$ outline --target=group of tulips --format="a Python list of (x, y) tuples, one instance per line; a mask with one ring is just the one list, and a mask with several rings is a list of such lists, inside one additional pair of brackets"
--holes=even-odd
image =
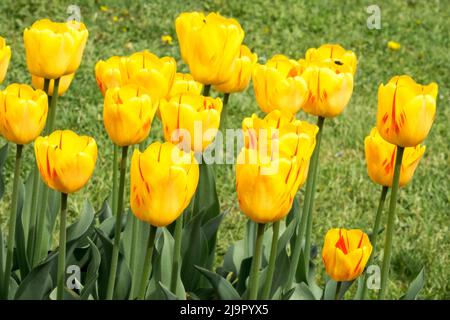
[[(239, 207), (256, 225), (256, 235), (249, 279), (249, 299), (268, 298), (275, 265), (280, 223), (290, 212), (299, 189), (306, 182), (301, 214), (297, 220), (295, 243), (291, 243), (291, 262), (284, 290), (292, 289), (301, 251), (306, 255), (305, 261), (310, 261), (316, 183), (318, 175), (319, 153), (325, 119), (331, 119), (341, 114), (351, 99), (357, 65), (356, 55), (338, 45), (327, 44), (307, 50), (305, 56), (297, 61), (279, 53), (260, 65), (256, 54), (243, 44), (244, 31), (236, 20), (213, 13), (188, 12), (178, 15), (175, 24), (182, 58), (191, 73), (177, 73), (175, 59), (167, 57), (160, 58), (148, 51), (101, 60), (95, 65), (95, 76), (99, 88), (104, 97), (103, 120), (107, 134), (114, 144), (112, 205), (116, 223), (106, 299), (111, 299), (114, 291), (120, 245), (122, 216), (128, 203), (133, 214), (150, 225), (148, 245), (138, 298), (145, 298), (157, 228), (163, 228), (175, 222), (174, 272), (179, 273), (180, 246), (183, 215), (195, 195), (200, 175), (199, 164), (202, 152), (214, 144), (215, 133), (226, 126), (226, 107), (231, 94), (246, 90), (251, 79), (258, 106), (266, 114), (263, 118), (255, 114), (243, 120), (244, 145), (236, 159), (236, 185)], [(81, 189), (93, 174), (97, 158), (97, 146), (94, 138), (80, 135), (70, 130), (54, 130), (57, 98), (67, 91), (81, 62), (89, 32), (83, 23), (74, 21), (57, 23), (44, 18), (23, 31), (27, 66), (32, 78), (33, 87), (25, 84), (11, 84), (0, 92), (0, 134), (17, 147), (6, 263), (0, 288), (2, 298), (8, 298), (12, 266), (21, 154), (24, 146), (34, 142), (35, 159), (44, 186), (37, 182), (33, 186), (33, 197), (48, 197), (47, 187), (61, 192), (61, 205), (57, 289), (57, 298), (62, 300), (65, 281), (65, 259), (67, 196)], [(388, 282), (398, 188), (409, 183), (425, 150), (421, 144), (428, 135), (435, 115), (437, 91), (436, 83), (425, 86), (419, 85), (410, 76), (397, 76), (379, 87), (376, 125), (365, 139), (365, 149), (368, 172), (373, 182), (382, 186), (380, 202), (370, 237), (361, 230), (332, 229), (326, 234), (322, 251), (322, 259), (327, 275), (338, 283), (359, 278), (373, 259), (387, 190), (391, 189), (379, 298), (385, 298)], [(273, 236), (268, 271), (261, 296), (259, 279), (263, 235), (271, 227)], [(0, 37), (0, 82), (4, 79), (12, 51)], [(165, 142), (155, 141), (148, 145), (148, 139), (155, 114), (161, 120)], [(129, 146), (133, 147), (130, 169), (129, 202), (125, 200), (127, 161)], [(300, 110), (317, 117), (317, 125), (298, 120), (296, 115)], [(176, 275), (170, 284), (171, 291), (178, 286)], [(211, 86), (218, 94), (224, 98), (210, 96)], [(199, 123), (201, 130), (199, 139), (195, 130)], [(36, 208), (35, 215), (43, 214)]]

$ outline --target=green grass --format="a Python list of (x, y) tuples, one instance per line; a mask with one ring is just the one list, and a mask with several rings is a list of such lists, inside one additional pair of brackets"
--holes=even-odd
[[(332, 227), (360, 228), (370, 231), (381, 187), (372, 183), (366, 173), (363, 140), (375, 123), (377, 86), (398, 74), (410, 74), (418, 81), (424, 83), (435, 81), (440, 85), (436, 121), (426, 142), (427, 150), (410, 185), (401, 190), (396, 225), (389, 297), (399, 298), (423, 264), (426, 271), (426, 284), (420, 297), (430, 299), (450, 299), (450, 258), (449, 219), (450, 186), (449, 131), (450, 111), (449, 107), (450, 59), (449, 53), (450, 3), (443, 1), (376, 1), (381, 8), (382, 30), (369, 30), (366, 26), (366, 7), (375, 1), (280, 1), (276, 0), (232, 1), (147, 1), (96, 1), (78, 0), (82, 17), (90, 33), (82, 64), (68, 93), (59, 100), (57, 128), (67, 128), (95, 137), (99, 147), (99, 157), (95, 174), (88, 186), (69, 199), (72, 216), (80, 207), (83, 199), (89, 198), (98, 209), (109, 189), (112, 148), (102, 124), (102, 97), (96, 85), (93, 70), (97, 60), (147, 49), (159, 55), (171, 55), (177, 59), (179, 70), (188, 71), (180, 58), (173, 21), (180, 12), (191, 10), (216, 11), (239, 20), (246, 32), (245, 42), (259, 55), (261, 61), (277, 53), (283, 53), (299, 59), (309, 47), (316, 47), (326, 42), (337, 43), (355, 51), (359, 59), (353, 97), (345, 112), (338, 118), (326, 121), (320, 160), (320, 174), (315, 208), (314, 241), (320, 248), (326, 230)], [(3, 0), (0, 4), (0, 33), (12, 48), (13, 57), (3, 87), (12, 82), (31, 83), (26, 69), (22, 35), (23, 30), (37, 19), (48, 17), (60, 20), (67, 19), (67, 6), (74, 1), (57, 1), (50, 6), (36, 0)], [(218, 172), (218, 187), (222, 208), (230, 211), (220, 230), (219, 254), (223, 254), (230, 242), (241, 238), (246, 218), (239, 212), (234, 189), (234, 172), (231, 166), (220, 166)], [(239, 127), (243, 117), (259, 111), (251, 88), (246, 92), (231, 96), (228, 121), (234, 127)], [(0, 222), (5, 227), (10, 198), (12, 163), (12, 151), (6, 169), (7, 192), (1, 201)], [(390, 39), (400, 42), (403, 47), (398, 51), (389, 51), (386, 44)], [(29, 172), (32, 162), (32, 147), (27, 145), (25, 171)], [(173, 45), (164, 45), (159, 38), (164, 34), (171, 34), (175, 41)], [(156, 120), (152, 130), (152, 137), (161, 138), (160, 125)], [(315, 121), (301, 112), (297, 117)], [(99, 10), (101, 5), (107, 5), (109, 10), (105, 12)]]

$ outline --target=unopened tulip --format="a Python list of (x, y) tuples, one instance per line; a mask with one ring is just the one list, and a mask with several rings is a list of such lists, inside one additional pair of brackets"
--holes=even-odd
[(125, 85), (127, 86), (111, 88), (106, 91), (103, 114), (105, 128), (111, 140), (118, 146), (127, 146), (140, 143), (146, 139), (149, 134), (152, 122), (156, 111), (157, 105), (153, 103), (149, 93), (144, 89), (135, 85)]
[[(373, 128), (369, 136), (365, 137), (365, 152), (368, 169), (368, 173), (373, 182), (388, 187), (392, 187), (397, 146), (385, 141), (380, 135), (377, 129)], [(416, 168), (425, 151), (425, 146), (416, 145), (418, 146), (405, 148), (403, 155), (400, 176), (399, 185), (404, 186), (410, 182), (414, 174)]]
[(404, 147), (412, 147), (417, 145), (424, 141), (430, 130), (435, 117), (438, 86), (434, 82), (425, 86), (418, 84), (409, 76), (395, 76), (386, 85), (382, 84), (379, 86), (378, 93), (377, 127), (380, 134), (385, 140), (393, 144)]
[(333, 63), (337, 69), (341, 68), (346, 71), (349, 69), (353, 76), (356, 72), (357, 64), (357, 58), (354, 52), (345, 49), (341, 46), (336, 44), (326, 44), (316, 48), (311, 48), (306, 51), (305, 58), (306, 62), (311, 63), (320, 63), (324, 62), (329, 63)]
[(273, 110), (277, 109), (294, 114), (300, 110), (308, 98), (308, 89), (306, 81), (301, 76), (302, 70), (300, 64), (296, 61), (289, 58), (283, 55), (276, 55), (264, 65), (256, 64), (252, 77), (254, 90), (257, 102), (262, 111), (268, 113)]
[(202, 152), (212, 143), (218, 130), (220, 122), (220, 116), (222, 108), (222, 101), (218, 98), (205, 97), (201, 95), (186, 94), (171, 97), (168, 101), (161, 100), (160, 108), (161, 118), (163, 124), (164, 136), (167, 141), (183, 145), (183, 149), (188, 148), (196, 152)]
[(56, 130), (48, 136), (37, 138), (34, 144), (36, 159), (40, 174), (45, 183), (51, 188), (63, 193), (72, 193), (77, 191), (83, 187), (88, 181), (94, 170), (97, 158), (97, 144), (93, 138), (86, 136), (80, 136), (69, 130)]
[(199, 168), (194, 156), (193, 152), (187, 153), (179, 149), (174, 145), (168, 142), (163, 143), (155, 142), (150, 145), (143, 153), (136, 149), (135, 150), (132, 157), (130, 173), (131, 180), (130, 191), (130, 198), (131, 210), (139, 219), (147, 222), (156, 227), (163, 227), (169, 225), (179, 217), (189, 204), (194, 194), (197, 187), (199, 176)]
[[(68, 89), (75, 75), (74, 73), (72, 74), (66, 75), (61, 77), (60, 80), (58, 90), (58, 96), (62, 96)], [(39, 77), (32, 75), (32, 84), (34, 88), (43, 90), (44, 88), (44, 78)], [(52, 79), (49, 84), (49, 88), (48, 95), (52, 96), (53, 95), (54, 85), (54, 79)]]
[(4, 38), (0, 37), (0, 84), (2, 83), (5, 78), (9, 63), (11, 56), (11, 51), (10, 47), (6, 45), (6, 42)]
[(174, 81), (169, 94), (168, 98), (182, 94), (189, 94), (200, 95), (204, 86), (200, 82), (195, 81), (191, 74), (185, 73), (176, 73)]
[(351, 281), (357, 278), (362, 273), (371, 254), (372, 250), (372, 246), (368, 237), (365, 233), (360, 230), (355, 229), (351, 230), (341, 229), (331, 229), (326, 234), (322, 252), (322, 258), (326, 272), (334, 281)]
[(233, 65), (240, 52), (240, 47), (244, 38), (244, 32), (239, 23), (234, 19), (230, 18), (226, 18), (217, 13), (211, 13), (205, 16), (202, 12), (186, 12), (179, 15), (176, 20), (176, 30), (182, 57), (188, 66), (195, 80), (206, 85), (219, 85), (231, 79), (233, 74), (234, 69)]
[(247, 46), (243, 45), (241, 47), (239, 56), (235, 60), (234, 66), (234, 70), (232, 76), (229, 80), (222, 84), (215, 86), (215, 89), (220, 92), (227, 93), (231, 93), (243, 91), (248, 87), (250, 80), (252, 75), (253, 69), (258, 59), (256, 54), (251, 52)]
[(33, 141), (38, 137), (45, 126), (48, 110), (48, 99), (46, 94), (41, 90), (35, 90), (30, 86), (22, 84), (11, 84), (4, 90), (0, 92), (0, 133), (8, 140), (17, 144), (22, 145), (27, 144)]
[(105, 61), (101, 60), (96, 63), (95, 68), (95, 73), (97, 84), (101, 91), (104, 96), (107, 89), (125, 85), (128, 83), (128, 74), (126, 68), (126, 62), (128, 57), (113, 56)]
[(29, 72), (33, 75), (43, 78), (51, 79), (55, 79), (75, 72), (79, 67), (88, 36), (88, 31), (83, 23), (75, 21), (61, 22), (53, 22), (47, 19), (43, 19), (35, 22), (30, 28), (26, 28), (24, 32), (24, 39), (26, 55), (26, 60)]

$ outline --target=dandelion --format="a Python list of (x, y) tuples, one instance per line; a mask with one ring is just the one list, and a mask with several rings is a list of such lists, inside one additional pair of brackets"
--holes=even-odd
[(389, 49), (394, 50), (392, 51), (396, 51), (400, 49), (401, 48), (401, 44), (397, 42), (393, 41), (389, 41), (387, 45)]
[(173, 40), (171, 36), (169, 35), (163, 35), (162, 37), (161, 35), (161, 40), (164, 44), (168, 44), (171, 45)]

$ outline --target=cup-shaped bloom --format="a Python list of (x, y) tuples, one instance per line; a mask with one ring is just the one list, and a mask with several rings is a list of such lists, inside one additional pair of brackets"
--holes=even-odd
[(290, 113), (285, 113), (275, 110), (262, 119), (260, 119), (254, 115), (250, 118), (246, 118), (243, 123), (244, 133), (249, 137), (237, 159), (236, 168), (236, 188), (241, 211), (254, 221), (260, 223), (265, 223), (277, 221), (285, 217), (288, 213), (292, 206), (293, 200), (300, 186), (304, 183), (311, 156), (315, 146), (315, 137), (319, 127), (303, 121), (295, 120)]
[(153, 103), (149, 93), (144, 89), (138, 86), (132, 84), (121, 87), (110, 88), (106, 91), (103, 114), (105, 128), (111, 140), (118, 146), (127, 146), (140, 143), (146, 139), (149, 134), (154, 116), (156, 111), (157, 105)]
[(130, 189), (130, 199), (131, 209), (135, 216), (142, 220), (147, 222), (154, 226), (161, 227), (167, 226), (177, 219), (189, 204), (194, 194), (197, 187), (199, 176), (199, 168), (194, 156), (193, 152), (185, 152), (179, 149), (174, 145), (168, 142), (163, 143), (159, 142), (154, 142), (143, 152), (135, 149), (131, 162), (130, 176), (131, 180)]
[(72, 193), (81, 189), (88, 181), (92, 175), (94, 170), (97, 158), (97, 145), (94, 139), (88, 136), (78, 136), (75, 132), (68, 130), (56, 130), (48, 136), (43, 137), (41, 136), (37, 138), (34, 144), (35, 154), (38, 167), (41, 176), (44, 182), (51, 188), (63, 193)]
[(30, 28), (26, 28), (24, 32), (24, 39), (27, 65), (29, 72), (33, 75), (49, 79), (55, 79), (65, 75), (74, 73), (79, 67), (88, 36), (88, 31), (83, 23), (75, 21), (62, 22), (60, 23), (51, 21), (47, 19), (43, 19), (35, 22)]
[(107, 89), (120, 86), (126, 85), (128, 82), (128, 74), (126, 70), (126, 65), (127, 57), (113, 56), (106, 60), (105, 61), (101, 60), (96, 63), (95, 67), (95, 71), (96, 81), (99, 88), (103, 95), (105, 95)]
[(308, 49), (305, 55), (305, 60), (309, 63), (320, 63), (322, 62), (333, 63), (337, 69), (344, 70), (346, 71), (349, 68), (353, 76), (356, 72), (357, 66), (357, 58), (354, 52), (345, 49), (341, 46), (336, 44), (325, 44), (317, 48), (312, 48)]
[(322, 251), (322, 258), (326, 272), (334, 281), (351, 281), (357, 278), (362, 273), (371, 254), (372, 250), (372, 246), (368, 237), (363, 231), (356, 229), (349, 230), (336, 228), (334, 229), (330, 229), (326, 234)]
[[(62, 96), (69, 88), (75, 75), (76, 74), (72, 73), (61, 77), (59, 83), (58, 92), (58, 96)], [(32, 84), (34, 88), (42, 90), (44, 89), (44, 78), (32, 75)], [(53, 95), (54, 85), (55, 80), (51, 78), (49, 85), (49, 90), (48, 95), (52, 96)]]
[(30, 143), (38, 137), (45, 126), (48, 110), (48, 99), (46, 94), (41, 90), (35, 90), (30, 86), (22, 84), (11, 84), (4, 90), (0, 92), (0, 133), (6, 139), (14, 143), (22, 145)]
[(213, 98), (200, 95), (190, 94), (184, 94), (172, 97), (168, 100), (161, 100), (160, 106), (160, 110), (165, 140), (178, 144), (184, 149), (190, 149), (196, 152), (202, 152), (213, 142), (220, 124), (220, 117), (223, 105), (220, 98)]
[(417, 83), (409, 76), (395, 76), (386, 85), (382, 84), (379, 86), (378, 93), (377, 127), (380, 134), (385, 140), (393, 144), (404, 147), (412, 147), (417, 145), (424, 141), (430, 130), (435, 117), (438, 88), (437, 83), (433, 83), (424, 86)]
[(306, 81), (301, 76), (301, 68), (300, 63), (283, 55), (274, 55), (265, 65), (257, 64), (254, 68), (252, 77), (254, 90), (257, 102), (262, 111), (268, 113), (273, 110), (277, 109), (292, 113), (293, 114), (299, 111), (305, 103), (308, 98), (308, 89)]
[(234, 19), (230, 18), (226, 18), (217, 13), (209, 13), (206, 17), (203, 13), (197, 12), (184, 12), (177, 17), (176, 22), (176, 30), (182, 57), (188, 66), (195, 80), (207, 85), (218, 85), (227, 81), (232, 78), (234, 69), (233, 65), (240, 52), (240, 47), (244, 37), (244, 32), (239, 23)]
[(135, 84), (145, 88), (150, 95), (154, 103), (158, 103), (160, 99), (165, 98), (168, 96), (174, 80), (176, 72), (176, 61), (170, 57), (164, 57), (160, 58), (153, 54), (147, 51), (133, 53), (126, 61), (127, 73), (129, 77), (129, 83)]
[[(392, 185), (396, 156), (397, 146), (385, 141), (380, 135), (376, 127), (371, 130), (370, 135), (365, 138), (365, 151), (368, 173), (372, 181), (383, 186), (391, 187)], [(412, 179), (417, 166), (425, 151), (425, 146), (417, 145), (418, 146), (405, 148), (402, 160), (399, 185), (403, 186), (409, 183)]]
[(11, 56), (11, 51), (10, 47), (6, 45), (5, 39), (2, 37), (0, 37), (0, 84), (2, 83), (6, 75)]
[(227, 93), (231, 93), (243, 91), (248, 87), (252, 74), (253, 70), (258, 58), (256, 54), (251, 52), (249, 48), (245, 45), (241, 45), (240, 53), (238, 57), (236, 58), (233, 66), (234, 68), (231, 78), (227, 81), (222, 84), (215, 86), (215, 89), (220, 92)]
[(195, 81), (192, 75), (187, 73), (176, 73), (174, 81), (169, 94), (168, 98), (182, 94), (189, 94), (200, 95), (204, 86), (200, 82)]

